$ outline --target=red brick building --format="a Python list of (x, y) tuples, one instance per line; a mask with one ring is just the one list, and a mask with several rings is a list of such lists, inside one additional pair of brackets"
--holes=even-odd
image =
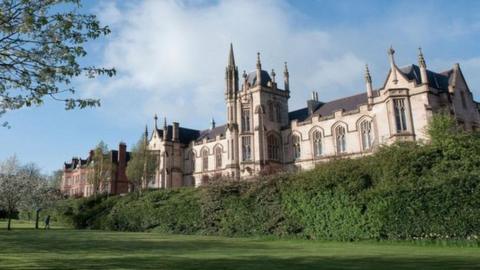
[[(93, 160), (94, 151), (91, 150), (88, 157), (85, 159), (74, 157), (71, 162), (64, 163), (64, 167), (62, 181), (60, 189), (65, 194), (69, 196), (82, 197), (87, 197), (93, 195), (94, 191), (93, 185), (88, 183), (88, 174), (92, 172), (93, 168), (91, 163)], [(126, 144), (120, 142), (118, 150), (112, 150), (108, 152), (109, 161), (114, 165), (110, 177), (100, 184), (100, 193), (119, 194), (128, 193), (129, 189), (129, 183), (126, 174), (126, 168), (127, 164), (130, 159), (130, 152), (126, 152)]]

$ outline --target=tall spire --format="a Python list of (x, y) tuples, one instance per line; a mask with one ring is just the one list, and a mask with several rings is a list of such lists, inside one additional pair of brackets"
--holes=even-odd
[(373, 102), (373, 93), (372, 80), (369, 69), (367, 63), (365, 66), (365, 78), (366, 86), (367, 90), (368, 104), (372, 104)]
[(234, 98), (235, 93), (238, 91), (238, 70), (235, 64), (234, 54), (233, 47), (232, 43), (230, 43), (230, 47), (228, 59), (228, 63), (225, 72), (225, 76), (226, 86), (225, 93), (226, 99), (230, 99)]
[(396, 70), (396, 66), (394, 58), (394, 55), (395, 51), (391, 45), (388, 51), (389, 58), (391, 67), (391, 70), (393, 78), (393, 82), (396, 84), (398, 82)]
[(234, 56), (233, 45), (234, 44), (230, 43), (230, 50), (228, 60), (228, 66), (233, 67), (235, 67), (235, 61)]
[(284, 87), (285, 89), (283, 90), (289, 91), (289, 70), (288, 72), (287, 62), (284, 62)]

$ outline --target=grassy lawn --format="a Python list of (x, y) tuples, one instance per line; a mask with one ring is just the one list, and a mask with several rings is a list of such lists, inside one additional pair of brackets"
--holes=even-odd
[(30, 229), (32, 224), (13, 222), (13, 231), (5, 231), (5, 222), (0, 222), (0, 269), (210, 269), (245, 269), (249, 270), (262, 269), (415, 269), (419, 270), (436, 269), (480, 269), (480, 247), (445, 247), (429, 245), (425, 246), (402, 243), (373, 243), (369, 242), (351, 243), (324, 242), (295, 240), (270, 240), (251, 238), (232, 238), (199, 236), (165, 235), (153, 233), (134, 233), (76, 230), (58, 228), (47, 231)]

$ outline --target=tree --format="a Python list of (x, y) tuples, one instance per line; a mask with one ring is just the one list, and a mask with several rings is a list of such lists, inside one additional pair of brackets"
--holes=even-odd
[(95, 197), (99, 193), (101, 188), (109, 181), (110, 181), (116, 169), (111, 159), (110, 159), (108, 147), (102, 140), (97, 146), (94, 151), (91, 163), (89, 165), (91, 169), (87, 177), (87, 182), (93, 186), (93, 192)]
[(157, 167), (157, 160), (153, 152), (149, 150), (146, 139), (142, 135), (142, 137), (135, 146), (131, 149), (131, 156), (127, 166), (126, 172), (128, 180), (132, 185), (135, 191), (141, 192), (148, 187), (149, 180), (153, 178), (155, 174)]
[(8, 221), (7, 224), (7, 229), (10, 230), (11, 228), (11, 220), (14, 216), (17, 211), (22, 201), (28, 193), (28, 180), (29, 174), (28, 170), (22, 170), (19, 162), (16, 156), (12, 156), (5, 161), (0, 165), (0, 205), (4, 210), (6, 212)]
[[(72, 79), (85, 73), (90, 79), (100, 75), (115, 76), (115, 69), (101, 68), (93, 66), (84, 66), (79, 63), (79, 59), (88, 55), (83, 45), (87, 42), (109, 34), (111, 30), (106, 26), (102, 26), (95, 15), (81, 13), (81, 0), (9, 0), (0, 2), (0, 116), (9, 110), (13, 110), (28, 106), (43, 104), (45, 98), (50, 98), (54, 100), (64, 102), (67, 109), (91, 107), (100, 105), (99, 99), (91, 99), (75, 98), (75, 88), (71, 85)], [(3, 126), (7, 125), (6, 121)]]

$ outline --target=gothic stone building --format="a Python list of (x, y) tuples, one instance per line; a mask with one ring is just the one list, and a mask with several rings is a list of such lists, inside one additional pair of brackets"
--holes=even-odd
[(452, 68), (442, 72), (428, 70), (421, 49), (418, 56), (418, 65), (397, 66), (394, 59), (394, 51), (391, 47), (388, 52), (390, 69), (382, 86), (373, 90), (371, 77), (367, 66), (365, 72), (365, 92), (327, 102), (319, 101), (317, 93), (313, 93), (305, 108), (289, 112), (288, 101), (290, 96), (289, 73), (286, 63), (283, 73), (283, 89), (277, 84), (275, 71), (269, 73), (263, 69), (258, 55), (255, 71), (239, 75), (231, 46), (225, 76), (225, 100), (227, 116), (225, 125), (216, 126), (213, 120), (210, 128), (202, 131), (180, 127), (178, 122), (158, 128), (155, 115), (155, 128), (148, 139), (149, 149), (158, 154), (158, 168), (156, 176), (150, 183), (151, 188), (163, 188), (200, 185), (209, 179), (218, 176), (245, 179), (264, 172), (273, 172), (279, 170), (306, 169), (313, 168), (315, 164), (336, 157), (355, 157), (369, 154), (379, 145), (392, 143), (396, 141), (428, 141), (425, 129), (433, 114), (443, 111), (450, 112), (467, 131), (480, 127), (479, 106), (475, 101), (458, 64), (454, 64)]

